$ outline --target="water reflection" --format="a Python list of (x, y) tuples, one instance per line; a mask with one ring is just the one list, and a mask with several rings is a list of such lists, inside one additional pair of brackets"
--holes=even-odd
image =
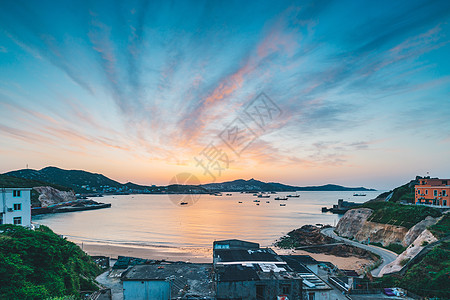
[[(269, 246), (278, 238), (291, 230), (306, 224), (336, 224), (339, 216), (329, 213), (321, 214), (321, 207), (336, 204), (338, 198), (354, 201), (363, 202), (379, 195), (381, 191), (376, 192), (367, 192), (367, 197), (352, 197), (353, 192), (302, 192), (300, 198), (291, 198), (287, 201), (275, 201), (273, 196), (269, 199), (262, 199), (259, 206), (252, 200), (257, 198), (249, 194), (232, 193), (232, 196), (221, 196), (203, 195), (195, 205), (187, 206), (176, 206), (167, 195), (140, 195), (106, 196), (97, 200), (104, 202), (112, 203), (112, 207), (107, 209), (49, 215), (34, 216), (33, 221), (37, 223), (47, 225), (57, 233), (62, 234), (75, 241), (96, 242), (106, 243), (172, 247), (209, 247), (214, 240), (233, 238), (249, 240), (257, 242), (264, 246)], [(289, 193), (280, 193), (276, 196), (283, 197)], [(287, 203), (284, 207), (278, 204)]]

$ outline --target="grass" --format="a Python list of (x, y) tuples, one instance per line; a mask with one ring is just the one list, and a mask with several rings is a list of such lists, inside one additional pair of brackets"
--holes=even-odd
[(440, 239), (450, 234), (450, 216), (447, 212), (447, 214), (444, 214), (443, 218), (437, 223), (429, 227), (429, 229), (436, 238)]
[[(392, 275), (384, 276), (377, 280), (381, 287), (390, 287), (397, 286), (405, 289), (418, 295), (431, 298), (433, 297), (441, 299), (450, 299), (450, 243), (443, 243), (435, 247), (420, 261), (407, 270), (404, 276)], [(406, 264), (408, 260), (404, 260), (401, 264)]]
[(441, 215), (440, 211), (431, 207), (410, 205), (404, 205), (396, 203), (388, 202), (367, 202), (360, 207), (365, 207), (374, 210), (368, 221), (384, 224), (388, 224), (398, 226), (402, 226), (408, 228), (408, 229), (424, 219), (428, 216), (437, 217)]

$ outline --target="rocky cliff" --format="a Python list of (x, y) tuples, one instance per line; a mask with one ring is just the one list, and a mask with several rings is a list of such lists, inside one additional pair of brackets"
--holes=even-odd
[(371, 243), (380, 243), (384, 246), (387, 246), (391, 244), (400, 244), (407, 247), (421, 235), (427, 227), (436, 223), (439, 218), (434, 218), (429, 216), (409, 229), (409, 231), (406, 227), (387, 224), (382, 224), (369, 221), (368, 220), (374, 210), (367, 208), (359, 208), (350, 210), (341, 218), (336, 227), (336, 232), (341, 236), (349, 238), (353, 238), (359, 241), (367, 241), (369, 238)]
[(336, 232), (341, 236), (349, 238), (353, 238), (359, 241), (365, 241), (369, 240), (374, 243), (380, 243), (384, 246), (387, 246), (392, 243), (401, 244), (408, 231), (406, 227), (383, 224), (367, 221), (373, 211), (368, 208), (360, 208), (349, 210), (339, 222), (336, 228)]
[(48, 186), (42, 186), (40, 187), (34, 187), (33, 189), (37, 192), (39, 193), (39, 200), (41, 203), (41, 207), (46, 207), (50, 205), (59, 203), (63, 202), (74, 201), (76, 200), (76, 197), (74, 191), (61, 191), (52, 187)]
[(379, 276), (383, 276), (382, 275), (400, 271), (405, 263), (409, 260), (414, 257), (423, 249), (425, 245), (435, 242), (437, 240), (428, 229), (424, 229), (409, 246), (405, 251), (398, 256), (396, 260), (385, 266), (380, 272)]

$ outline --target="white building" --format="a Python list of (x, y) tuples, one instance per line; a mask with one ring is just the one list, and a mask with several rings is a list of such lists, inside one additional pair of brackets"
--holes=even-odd
[(0, 224), (12, 224), (26, 226), (28, 227), (31, 226), (31, 188), (0, 188)]

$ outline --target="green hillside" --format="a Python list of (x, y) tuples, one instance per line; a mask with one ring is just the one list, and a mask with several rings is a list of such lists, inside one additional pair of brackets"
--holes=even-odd
[(450, 243), (444, 242), (437, 246), (431, 251), (424, 256), (424, 258), (409, 269), (404, 276), (393, 275), (383, 276), (380, 280), (383, 287), (391, 287), (396, 286), (404, 288), (418, 295), (429, 297), (435, 297), (439, 299), (450, 299)]
[(80, 170), (65, 170), (54, 167), (47, 167), (40, 170), (24, 169), (5, 173), (5, 175), (13, 176), (28, 179), (49, 182), (58, 185), (69, 187), (78, 193), (83, 193), (91, 191), (81, 187), (83, 186), (88, 186), (91, 188), (100, 189), (101, 186), (108, 186), (116, 188), (120, 188), (124, 185), (101, 174), (92, 173)]
[[(16, 187), (21, 188), (30, 188), (44, 186), (49, 186), (61, 191), (71, 191), (72, 189), (68, 187), (60, 185), (33, 179), (22, 178), (0, 174), (0, 188), (12, 188)], [(31, 200), (32, 206), (40, 206), (39, 197), (39, 193), (33, 189), (31, 192)]]
[(360, 207), (365, 207), (374, 210), (374, 211), (368, 220), (374, 222), (383, 224), (387, 224), (399, 226), (403, 226), (409, 229), (410, 228), (427, 217), (428, 216), (437, 217), (441, 215), (440, 211), (434, 208), (422, 206), (409, 205), (405, 205), (397, 203), (387, 202), (372, 202), (370, 201), (365, 203)]
[(87, 291), (98, 290), (93, 281), (96, 275), (100, 273), (99, 267), (75, 244), (60, 237), (44, 226), (34, 231), (16, 225), (0, 225), (0, 299), (19, 299), (23, 300), (32, 299), (45, 299), (49, 297), (58, 297), (66, 295), (74, 295), (78, 299), (80, 290)]

